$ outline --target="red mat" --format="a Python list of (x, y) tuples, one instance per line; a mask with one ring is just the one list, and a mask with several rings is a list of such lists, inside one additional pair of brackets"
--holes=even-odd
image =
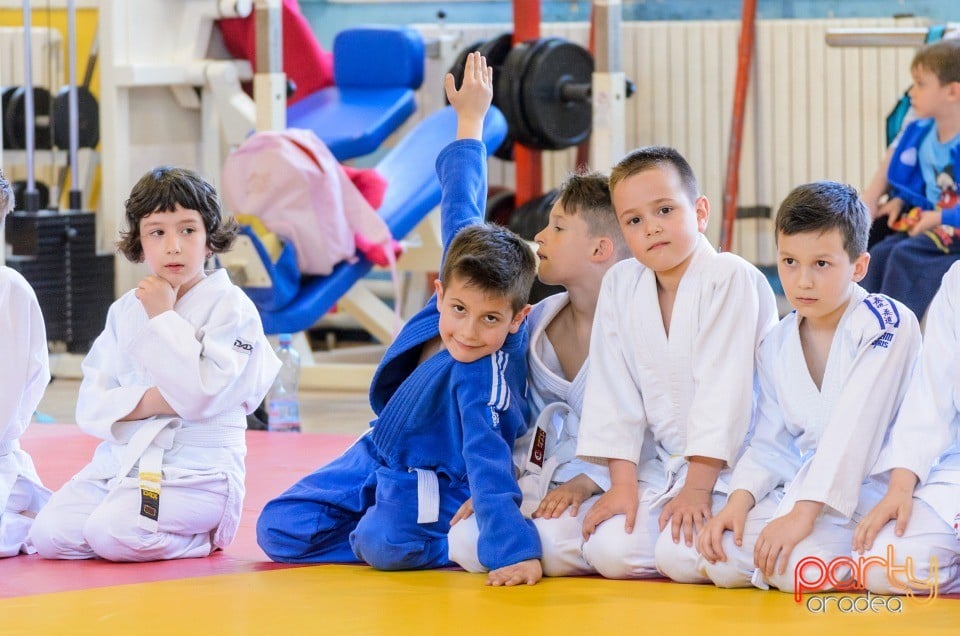
[[(293, 566), (271, 563), (255, 542), (256, 519), (265, 503), (291, 485), (299, 478), (342, 453), (355, 438), (341, 435), (275, 433), (247, 431), (248, 447), (245, 502), (238, 533), (232, 545), (205, 558), (133, 564), (108, 562), (100, 560), (76, 561), (48, 561), (34, 555), (0, 559), (0, 598), (74, 590), (105, 586), (264, 570)], [(89, 461), (98, 440), (81, 432), (76, 426), (64, 424), (32, 424), (22, 439), (22, 445), (32, 456), (45, 485), (55, 491)]]

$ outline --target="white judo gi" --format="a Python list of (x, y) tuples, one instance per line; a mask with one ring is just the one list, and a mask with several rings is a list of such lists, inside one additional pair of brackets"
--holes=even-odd
[[(604, 277), (594, 321), (590, 350), (591, 364), (577, 450), (579, 456), (600, 463), (612, 458), (637, 462), (640, 500), (636, 525), (631, 535), (624, 531), (625, 516), (618, 515), (600, 524), (583, 547), (584, 559), (608, 578), (653, 577), (662, 573), (682, 581), (679, 571), (691, 570), (697, 559), (695, 548), (673, 543), (669, 527), (661, 534), (658, 528), (659, 509), (679, 492), (685, 481), (689, 456), (706, 456), (734, 464), (750, 427), (754, 401), (754, 360), (756, 348), (777, 319), (774, 295), (766, 279), (753, 265), (730, 253), (718, 254), (701, 234), (690, 263), (676, 293), (668, 339), (661, 316), (655, 272), (631, 258), (612, 267)], [(714, 490), (714, 509), (722, 504), (729, 468), (722, 470)]]
[[(195, 285), (175, 303), (174, 309), (150, 319), (132, 290), (111, 305), (104, 332), (97, 338), (82, 365), (84, 375), (77, 403), (77, 422), (82, 430), (104, 440), (95, 451), (92, 461), (58, 491), (36, 519), (30, 536), (39, 553), (46, 558), (82, 559), (99, 556), (113, 561), (142, 561), (206, 556), (231, 542), (238, 527), (243, 501), (246, 415), (258, 406), (281, 366), (263, 333), (259, 316), (252, 302), (230, 282), (225, 270), (218, 270)], [(135, 408), (145, 392), (154, 385), (179, 416), (118, 422)], [(159, 483), (159, 503), (152, 497)]]
[[(603, 466), (576, 458), (576, 446), (585, 390), (589, 358), (585, 360), (573, 381), (566, 380), (559, 358), (545, 330), (569, 301), (569, 293), (563, 292), (548, 297), (535, 305), (528, 316), (530, 342), (527, 354), (528, 374), (528, 401), (532, 426), (514, 445), (514, 462), (520, 475), (519, 483), (523, 497), (521, 512), (529, 519), (549, 490), (581, 474), (585, 474), (604, 490), (609, 489), (609, 471)], [(577, 516), (571, 516), (568, 511), (556, 519), (534, 519), (543, 551), (542, 564), (546, 576), (567, 576), (593, 573), (593, 569), (583, 560), (581, 528), (583, 517), (598, 497), (592, 497), (581, 504)], [(477, 556), (478, 527), (474, 515), (453, 525), (448, 536), (450, 558), (469, 571), (485, 571)]]
[(26, 541), (33, 517), (49, 499), (50, 491), (43, 486), (29, 454), (21, 449), (18, 440), (27, 427), (50, 379), (45, 328), (39, 305), (33, 290), (20, 273), (0, 265), (0, 557), (14, 556), (22, 551), (32, 551)]
[[(701, 568), (720, 587), (773, 587), (793, 593), (796, 564), (805, 557), (818, 557), (828, 564), (832, 558), (849, 556), (856, 522), (883, 494), (867, 477), (902, 401), (920, 350), (921, 336), (917, 319), (904, 304), (856, 286), (836, 329), (819, 390), (811, 379), (799, 335), (800, 321), (795, 311), (784, 318), (760, 346), (757, 363), (760, 386), (756, 429), (734, 470), (729, 486), (731, 492), (740, 488), (751, 493), (756, 503), (747, 518), (741, 547), (735, 546), (731, 532), (725, 532), (722, 545), (728, 560), (711, 565), (701, 558)], [(753, 552), (758, 535), (771, 520), (788, 514), (799, 499), (825, 503), (812, 533), (793, 548), (784, 574), (765, 578), (754, 566)]]
[[(894, 535), (894, 523), (890, 522), (881, 530), (867, 556), (887, 557), (887, 546), (893, 546), (896, 564), (902, 567), (907, 556), (913, 560), (913, 579), (927, 580), (930, 576), (930, 563), (935, 558), (938, 566), (937, 586), (940, 594), (960, 592), (960, 263), (956, 263), (945, 275), (927, 313), (923, 351), (898, 416), (873, 471), (884, 486), (892, 468), (906, 468), (920, 477), (914, 495), (912, 512), (903, 538)], [(881, 568), (869, 568), (867, 572), (867, 587), (873, 592), (886, 594), (903, 592), (891, 584)]]

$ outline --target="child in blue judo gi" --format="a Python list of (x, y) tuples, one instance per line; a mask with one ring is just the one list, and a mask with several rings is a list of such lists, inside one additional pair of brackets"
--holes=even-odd
[(442, 187), (441, 220), (445, 256), (435, 294), (423, 309), (409, 320), (383, 357), (370, 386), (370, 403), (377, 416), (370, 429), (339, 458), (307, 476), (266, 505), (257, 523), (258, 543), (272, 560), (286, 562), (364, 562), (383, 570), (426, 569), (450, 565), (447, 540), (450, 521), (462, 503), (472, 496), (479, 527), (479, 559), (489, 570), (488, 585), (535, 584), (541, 577), (541, 547), (535, 527), (520, 512), (521, 495), (512, 468), (511, 449), (516, 438), (525, 432), (525, 399), (528, 296), (536, 268), (532, 250), (516, 235), (503, 228), (482, 223), (486, 184), (486, 154), (481, 138), (483, 121), (492, 99), (492, 72), (478, 52), (469, 54), (460, 91), (448, 74), (445, 89), (458, 117), (457, 139), (441, 152), (435, 164)]

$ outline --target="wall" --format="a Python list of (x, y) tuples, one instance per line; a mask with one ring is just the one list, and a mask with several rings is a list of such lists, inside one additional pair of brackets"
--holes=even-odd
[[(435, 22), (438, 10), (446, 11), (448, 21), (460, 23), (510, 22), (512, 18), (511, 3), (505, 0), (484, 2), (464, 0), (450, 0), (446, 2), (424, 2), (356, 0), (300, 0), (301, 7), (323, 45), (329, 48), (336, 33), (346, 27), (366, 23), (384, 23), (397, 24)], [(904, 0), (758, 0), (758, 16), (765, 19), (788, 18), (890, 17), (906, 14), (928, 17), (935, 21), (960, 21), (960, 8), (955, 0), (908, 1)], [(738, 0), (626, 0), (622, 3), (624, 20), (686, 20), (739, 19), (742, 2)], [(590, 2), (583, 0), (541, 0), (542, 19), (546, 22), (584, 21), (589, 19)]]

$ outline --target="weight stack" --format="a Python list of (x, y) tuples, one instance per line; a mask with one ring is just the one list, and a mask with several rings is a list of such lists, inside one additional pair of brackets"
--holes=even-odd
[(30, 213), (12, 213), (6, 219), (6, 240), (12, 247), (13, 256), (8, 258), (6, 264), (20, 273), (33, 287), (43, 313), (48, 341), (64, 342), (69, 353), (86, 353), (99, 333), (103, 330), (108, 309), (114, 298), (114, 255), (97, 255), (95, 247), (95, 214), (82, 211), (54, 212), (42, 211)]

